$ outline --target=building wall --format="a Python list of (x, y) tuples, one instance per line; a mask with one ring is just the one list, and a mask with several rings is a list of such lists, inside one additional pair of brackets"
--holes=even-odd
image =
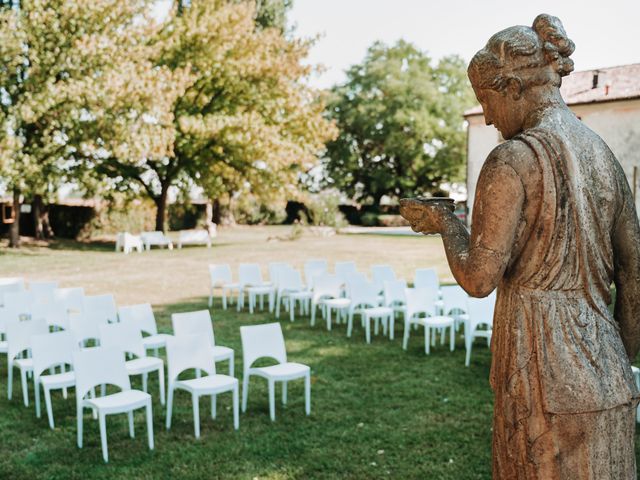
[[(640, 99), (623, 101), (607, 102), (571, 106), (571, 108), (585, 124), (603, 138), (616, 156), (625, 171), (630, 187), (636, 199), (636, 208), (640, 213)], [(467, 118), (468, 124), (468, 151), (467, 184), (470, 215), (472, 210), (477, 180), (481, 167), (490, 151), (501, 142), (500, 133), (492, 126), (485, 126), (483, 115), (474, 115)], [(634, 167), (636, 172), (636, 177), (634, 186)]]

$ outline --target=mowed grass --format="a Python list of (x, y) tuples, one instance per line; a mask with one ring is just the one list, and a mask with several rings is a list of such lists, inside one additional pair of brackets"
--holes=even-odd
[[(252, 380), (247, 413), (240, 415), (240, 431), (233, 431), (230, 394), (218, 397), (218, 417), (214, 422), (209, 415), (208, 400), (200, 400), (202, 438), (194, 439), (190, 396), (177, 392), (171, 431), (164, 428), (165, 412), (159, 401), (156, 377), (151, 377), (149, 388), (154, 398), (155, 451), (147, 450), (145, 421), (142, 412), (135, 414), (136, 439), (129, 439), (125, 415), (107, 418), (110, 464), (103, 464), (97, 422), (85, 415), (84, 449), (76, 448), (75, 398), (72, 392), (66, 401), (58, 391), (52, 396), (56, 430), (49, 430), (45, 415), (37, 420), (33, 407), (23, 407), (19, 381), (14, 382), (14, 400), (6, 400), (6, 363), (0, 364), (0, 479), (134, 478), (327, 479), (350, 478), (491, 479), (491, 434), (492, 396), (488, 383), (490, 356), (485, 342), (476, 341), (470, 367), (465, 369), (462, 336), (458, 336), (454, 353), (439, 344), (428, 357), (424, 355), (422, 331), (413, 331), (408, 351), (401, 350), (401, 324), (397, 324), (395, 341), (376, 335), (368, 346), (357, 321), (353, 337), (347, 340), (343, 324), (328, 332), (321, 321), (311, 328), (308, 317), (298, 316), (293, 324), (281, 318), (290, 360), (309, 364), (312, 369), (312, 414), (305, 417), (302, 382), (290, 382), (288, 406), (281, 406), (277, 389), (276, 423), (269, 420), (266, 381)], [(363, 272), (373, 263), (389, 263), (408, 280), (416, 267), (436, 265), (442, 281), (451, 280), (439, 238), (340, 235), (328, 238), (308, 236), (294, 242), (266, 242), (268, 236), (283, 235), (286, 230), (269, 228), (223, 230), (214, 249), (191, 248), (180, 251), (157, 250), (128, 256), (113, 253), (110, 246), (59, 243), (51, 248), (33, 247), (0, 255), (1, 275), (60, 280), (62, 286), (85, 286), (88, 294), (112, 292), (120, 305), (148, 301), (153, 304), (160, 330), (170, 333), (170, 313), (205, 309), (208, 288), (207, 263), (257, 261), (265, 266), (269, 261), (286, 260), (299, 267), (307, 258), (354, 259)], [(275, 321), (272, 314), (223, 311), (217, 298), (212, 311), (217, 343), (236, 349), (236, 375), (241, 378), (242, 364), (239, 326)], [(227, 373), (227, 363), (220, 363), (217, 370)], [(132, 386), (141, 387), (138, 378)]]

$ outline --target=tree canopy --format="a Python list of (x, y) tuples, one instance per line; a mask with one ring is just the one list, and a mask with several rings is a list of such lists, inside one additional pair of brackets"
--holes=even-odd
[(327, 110), (328, 117), (335, 120), (340, 132), (336, 140), (328, 143), (326, 157), (323, 164), (326, 175), (324, 185), (333, 185), (357, 201), (373, 201), (376, 205), (384, 195), (396, 197), (426, 194), (438, 189), (442, 182), (460, 178), (465, 156), (465, 136), (462, 117), (463, 111), (474, 103), (463, 60), (456, 56), (445, 57), (435, 64), (426, 53), (404, 41), (400, 41), (391, 47), (378, 42), (370, 47), (363, 62), (349, 68), (346, 83), (333, 88)]

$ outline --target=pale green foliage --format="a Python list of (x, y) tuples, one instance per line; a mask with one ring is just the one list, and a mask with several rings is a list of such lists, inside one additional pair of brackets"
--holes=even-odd
[(312, 225), (319, 226), (326, 226), (336, 228), (342, 228), (347, 226), (347, 222), (344, 215), (339, 209), (341, 201), (340, 193), (332, 189), (328, 189), (321, 192), (308, 194), (304, 200), (304, 202), (308, 209), (309, 217), (309, 221)]

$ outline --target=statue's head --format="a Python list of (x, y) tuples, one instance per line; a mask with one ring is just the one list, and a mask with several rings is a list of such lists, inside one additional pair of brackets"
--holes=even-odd
[(561, 86), (561, 77), (569, 74), (573, 69), (573, 62), (569, 57), (575, 49), (573, 42), (567, 37), (561, 22), (558, 18), (542, 13), (535, 20), (532, 27), (520, 26), (511, 27), (497, 33), (490, 38), (486, 46), (473, 57), (468, 68), (468, 74), (477, 97), (483, 107), (487, 124), (494, 124), (505, 138), (510, 138), (521, 131), (523, 122), (528, 110), (537, 106), (523, 103), (527, 101), (525, 91), (538, 87), (557, 89)]

